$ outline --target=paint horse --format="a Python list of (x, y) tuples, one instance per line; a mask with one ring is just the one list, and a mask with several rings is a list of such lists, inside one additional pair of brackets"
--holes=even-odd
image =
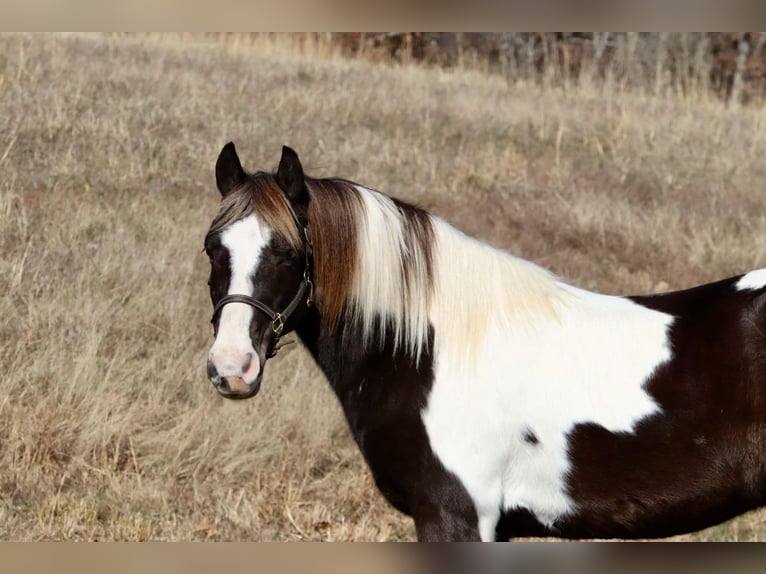
[(266, 361), (278, 351), (282, 335), (294, 330), (326, 376), (380, 490), (393, 507), (413, 517), (419, 541), (491, 540), (522, 536), (551, 536), (567, 538), (662, 537), (710, 526), (765, 503), (766, 481), (766, 269), (677, 292), (631, 297), (606, 296), (572, 287), (540, 267), (471, 238), (419, 208), (343, 179), (315, 179), (305, 176), (297, 154), (285, 146), (276, 173), (245, 173), (232, 143), (228, 143), (216, 162), (216, 181), (223, 200), (204, 241), (211, 265), (210, 281), (215, 339), (209, 353), (208, 376), (220, 395), (233, 399), (250, 398), (259, 391)]

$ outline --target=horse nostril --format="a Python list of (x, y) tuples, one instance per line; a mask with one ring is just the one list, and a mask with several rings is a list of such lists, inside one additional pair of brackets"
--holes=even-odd
[(220, 391), (227, 392), (230, 390), (227, 380), (223, 377), (219, 376), (212, 380), (214, 387)]
[(245, 360), (242, 366), (242, 372), (243, 374), (248, 372), (252, 363), (253, 353), (247, 353), (245, 357)]

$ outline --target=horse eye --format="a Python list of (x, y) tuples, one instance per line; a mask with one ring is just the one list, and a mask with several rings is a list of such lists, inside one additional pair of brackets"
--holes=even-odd
[(289, 262), (295, 257), (296, 253), (292, 249), (287, 248), (283, 249), (274, 249), (274, 255), (279, 262)]

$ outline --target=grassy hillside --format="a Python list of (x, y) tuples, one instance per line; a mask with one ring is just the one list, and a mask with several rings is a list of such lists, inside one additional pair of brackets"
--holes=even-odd
[[(341, 175), (430, 208), (468, 232), (547, 267), (579, 286), (615, 294), (681, 288), (766, 265), (766, 112), (761, 108), (728, 109), (716, 100), (656, 99), (588, 85), (562, 90), (515, 84), (467, 70), (443, 71), (346, 61), (305, 49), (299, 54), (277, 38), (259, 43), (202, 43), (185, 36), (4, 36), (0, 37), (0, 366), (0, 539), (137, 540), (393, 540), (414, 538), (412, 523), (389, 508), (375, 489), (327, 384), (301, 348), (290, 347), (269, 365), (261, 393), (252, 401), (232, 403), (217, 396), (205, 378), (204, 363), (211, 336), (202, 238), (218, 202), (212, 167), (223, 143), (235, 140), (246, 168), (274, 169), (283, 142), (297, 148), (310, 175)], [(766, 513), (758, 512), (685, 539), (766, 540)]]

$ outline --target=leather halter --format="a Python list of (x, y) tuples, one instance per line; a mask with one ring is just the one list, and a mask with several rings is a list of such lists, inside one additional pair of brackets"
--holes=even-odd
[(271, 358), (276, 355), (279, 350), (283, 345), (278, 345), (285, 324), (304, 299), (307, 307), (312, 306), (314, 288), (311, 279), (311, 268), (312, 246), (311, 239), (308, 227), (302, 225), (288, 202), (287, 206), (295, 222), (303, 232), (304, 242), (305, 264), (303, 277), (296, 294), (284, 310), (279, 313), (264, 303), (248, 295), (242, 294), (230, 294), (223, 297), (216, 303), (210, 322), (214, 324), (223, 307), (228, 304), (236, 302), (247, 304), (265, 314), (271, 321), (271, 328), (275, 336), (265, 358)]

